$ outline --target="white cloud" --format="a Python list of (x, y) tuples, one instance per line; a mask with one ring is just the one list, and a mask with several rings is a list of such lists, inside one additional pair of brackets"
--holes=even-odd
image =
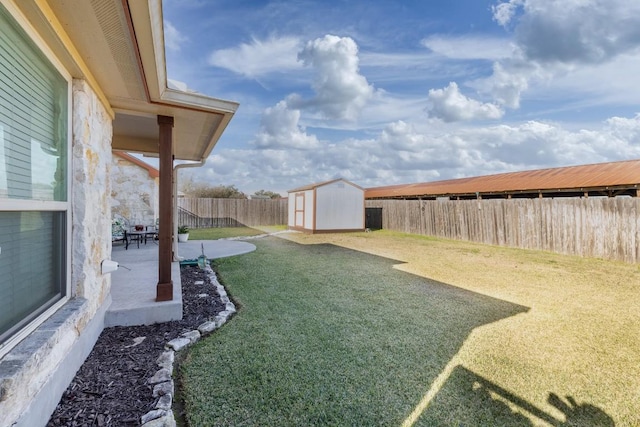
[(452, 82), (444, 89), (429, 90), (429, 101), (431, 105), (428, 109), (429, 116), (440, 119), (446, 122), (451, 122), (467, 120), (475, 120), (498, 119), (502, 117), (504, 113), (497, 105), (490, 103), (482, 103), (467, 97), (460, 93), (458, 86), (455, 82)]
[(515, 14), (518, 7), (522, 4), (522, 0), (512, 0), (505, 2), (492, 6), (493, 18), (498, 23), (502, 26), (506, 27), (513, 18)]
[(236, 47), (214, 51), (209, 57), (209, 65), (228, 69), (238, 74), (251, 78), (256, 78), (269, 73), (278, 72), (284, 72), (301, 68), (302, 64), (298, 61), (297, 54), (300, 49), (300, 40), (294, 37), (271, 37), (266, 40), (253, 39), (250, 44), (244, 43)]
[(574, 100), (574, 101), (556, 106), (559, 110), (572, 111), (576, 112), (585, 107), (603, 106), (604, 105), (618, 108), (622, 106), (631, 106), (638, 112), (638, 100), (640, 96), (640, 85), (630, 83), (637, 80), (637, 76), (640, 75), (640, 55), (624, 54), (602, 64), (583, 66), (571, 68), (562, 73), (554, 66), (555, 73), (552, 78), (537, 78), (542, 84), (536, 86), (532, 79), (532, 91), (538, 99), (551, 99)]
[(479, 87), (484, 87), (484, 92), (490, 93), (496, 102), (509, 108), (516, 109), (520, 107), (520, 102), (521, 94), (528, 89), (530, 80), (532, 80), (536, 74), (538, 67), (534, 64), (518, 61), (513, 61), (509, 62), (505, 62), (506, 66), (499, 62), (494, 63), (492, 75), (481, 84), (482, 80), (477, 81)]
[(604, 131), (610, 138), (609, 140), (612, 144), (608, 147), (609, 149), (613, 145), (617, 146), (616, 154), (623, 155), (629, 149), (629, 155), (633, 157), (640, 157), (640, 114), (632, 118), (618, 117), (613, 117), (606, 120)]
[(393, 52), (369, 52), (359, 52), (360, 64), (364, 67), (382, 67), (386, 69), (392, 67), (411, 69), (430, 69), (440, 66), (439, 58), (432, 54), (422, 52), (424, 51), (403, 53)]
[[(500, 60), (494, 64), (494, 72), (489, 78), (477, 80), (471, 84), (482, 92), (491, 94), (496, 102), (510, 108), (519, 108), (522, 94), (533, 86), (534, 82), (553, 84), (557, 93), (567, 92), (553, 82), (561, 81), (572, 90), (592, 95), (599, 91), (601, 96), (611, 98), (605, 87), (613, 90), (617, 82), (613, 77), (621, 72), (606, 66), (622, 57), (633, 56), (636, 63), (640, 60), (640, 2), (630, 2), (626, 0), (511, 0), (506, 2), (500, 2), (492, 8), (494, 20), (506, 27), (512, 25), (517, 48), (512, 57)], [(581, 81), (591, 81), (579, 87), (572, 83), (572, 77), (579, 74)]]
[(295, 94), (287, 98), (287, 102), (293, 107), (315, 109), (328, 118), (336, 119), (355, 120), (364, 106), (374, 93), (374, 89), (359, 72), (358, 46), (350, 37), (339, 37), (332, 35), (325, 36), (308, 42), (298, 56), (306, 66), (314, 67), (315, 75), (312, 85), (316, 95), (313, 99), (305, 99)]
[(593, 129), (568, 130), (560, 124), (532, 121), (516, 124), (454, 129), (448, 126), (434, 132), (432, 126), (399, 121), (390, 124), (377, 134), (367, 139), (346, 139), (336, 143), (319, 143), (314, 150), (289, 146), (273, 146), (266, 148), (240, 150), (218, 149), (204, 168), (202, 179), (217, 184), (233, 184), (246, 193), (262, 189), (282, 192), (298, 186), (341, 176), (365, 187), (427, 181), (523, 170), (640, 158), (640, 114), (633, 117), (612, 117)]
[(512, 0), (507, 3), (502, 3), (494, 8), (494, 18), (499, 22), (513, 19), (514, 13), (506, 20), (501, 12), (504, 9), (513, 10), (521, 6), (522, 13), (515, 22), (516, 40), (527, 58), (541, 62), (580, 63), (600, 63), (625, 52), (637, 51), (640, 44), (640, 3), (636, 1), (617, 0)]
[(280, 101), (276, 106), (267, 108), (264, 112), (261, 121), (260, 129), (254, 141), (254, 145), (261, 149), (286, 148), (293, 148), (303, 150), (313, 149), (318, 147), (319, 143), (315, 135), (308, 135), (299, 123), (300, 117), (300, 111), (296, 109), (290, 109), (285, 101)]
[(436, 53), (444, 56), (448, 58), (465, 60), (474, 59), (496, 60), (504, 58), (510, 57), (514, 48), (509, 40), (505, 38), (492, 37), (481, 35), (472, 35), (452, 37), (439, 35), (433, 35), (422, 40), (421, 44)]
[(181, 50), (181, 45), (186, 42), (188, 38), (179, 32), (169, 21), (165, 20), (164, 23), (164, 28), (165, 46), (168, 50), (177, 51)]
[(190, 88), (187, 84), (187, 83), (177, 80), (169, 78), (167, 80), (167, 84), (168, 88), (185, 92), (198, 93), (195, 90)]

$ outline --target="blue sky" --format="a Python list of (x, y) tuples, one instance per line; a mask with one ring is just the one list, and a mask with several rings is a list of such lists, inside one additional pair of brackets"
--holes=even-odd
[(218, 98), (239, 102), (241, 106), (204, 167), (183, 172), (197, 181), (217, 185), (234, 185), (247, 194), (262, 189), (280, 192), (306, 184), (341, 177), (365, 187), (438, 180), (513, 171), (640, 158), (640, 2), (630, 0), (390, 1), (251, 1), (163, 0), (167, 68), (172, 84)]

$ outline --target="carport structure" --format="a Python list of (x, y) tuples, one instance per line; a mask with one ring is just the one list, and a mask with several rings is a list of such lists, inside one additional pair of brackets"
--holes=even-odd
[(426, 199), (448, 198), (452, 200), (511, 198), (587, 197), (601, 196), (610, 197), (621, 196), (640, 197), (640, 159), (623, 161), (523, 171), (447, 180), (376, 187), (365, 189), (365, 199)]

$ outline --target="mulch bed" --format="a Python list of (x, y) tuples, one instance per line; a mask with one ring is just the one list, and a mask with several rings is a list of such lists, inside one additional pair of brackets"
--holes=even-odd
[[(183, 320), (146, 326), (114, 327), (104, 329), (92, 351), (63, 395), (47, 426), (139, 426), (141, 416), (153, 409), (157, 399), (152, 396), (153, 387), (146, 382), (159, 368), (156, 364), (157, 357), (163, 352), (165, 344), (184, 332), (196, 329), (200, 325), (224, 310), (225, 306), (220, 302), (218, 294), (205, 273), (196, 266), (181, 266), (181, 273), (183, 304)], [(196, 285), (195, 281), (204, 281), (204, 284)]]

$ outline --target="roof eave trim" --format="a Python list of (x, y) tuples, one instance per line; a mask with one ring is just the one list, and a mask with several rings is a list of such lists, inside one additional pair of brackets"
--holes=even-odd
[(206, 144), (198, 159), (184, 159), (188, 160), (204, 162), (210, 154), (239, 106), (236, 102), (217, 99), (193, 92), (187, 92), (169, 88), (166, 65), (163, 13), (161, 0), (148, 0), (148, 9), (153, 50), (154, 61), (146, 65), (156, 68), (152, 70), (144, 69), (143, 61), (139, 61), (144, 76), (151, 71), (157, 80), (157, 85), (149, 85), (153, 79), (145, 78), (149, 103), (157, 105), (197, 111), (213, 114), (218, 114), (223, 116), (219, 126), (216, 126), (206, 138)]
[(240, 105), (236, 102), (217, 99), (193, 92), (187, 92), (169, 88), (166, 66), (164, 30), (162, 4), (161, 0), (149, 0), (149, 11), (156, 71), (155, 71), (158, 81), (157, 93), (160, 97), (155, 100), (154, 91), (150, 91), (150, 101), (158, 103), (167, 104), (221, 114), (233, 114)]
[(161, 95), (161, 99), (162, 103), (182, 107), (226, 115), (229, 114), (233, 115), (239, 106), (237, 102), (222, 100), (210, 97), (193, 92), (185, 92), (169, 88), (165, 88)]

